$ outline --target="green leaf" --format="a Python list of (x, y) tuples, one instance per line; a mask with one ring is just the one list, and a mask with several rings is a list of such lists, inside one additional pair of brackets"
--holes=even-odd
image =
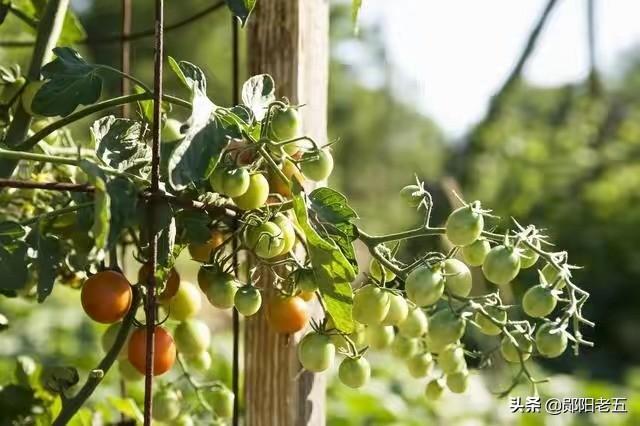
[(362, 4), (362, 0), (352, 0), (352, 8), (351, 13), (352, 21), (354, 28), (354, 33), (358, 33), (358, 18), (359, 14)]
[(170, 57), (168, 59), (170, 67), (176, 74), (180, 80), (191, 92), (193, 97), (197, 94), (195, 92), (199, 92), (198, 95), (205, 96), (206, 98), (206, 91), (207, 85), (206, 78), (203, 71), (195, 65), (186, 61), (177, 62), (174, 58)]
[(0, 5), (0, 25), (5, 22), (6, 16), (7, 16), (10, 9), (11, 3), (7, 0), (3, 0), (1, 4)]
[(85, 30), (80, 21), (76, 15), (70, 8), (66, 14), (63, 24), (63, 28), (59, 39), (58, 44), (63, 45), (70, 45), (75, 43), (86, 38), (87, 35)]
[[(151, 123), (153, 122), (153, 112), (154, 100), (143, 100), (137, 102), (142, 116), (146, 122)], [(166, 114), (172, 111), (172, 104), (166, 101), (161, 101), (161, 113)], [(147, 93), (147, 90), (137, 85), (135, 85), (133, 90), (136, 94), (140, 94)]]
[(0, 278), (0, 291), (12, 293), (23, 288), (28, 280), (28, 272), (27, 268), (28, 262), (27, 254), (28, 246), (24, 241), (16, 241), (10, 246), (4, 245), (0, 246)]
[(42, 75), (47, 80), (37, 93), (32, 104), (33, 111), (44, 116), (65, 116), (70, 114), (80, 105), (89, 105), (95, 103), (100, 98), (103, 80), (97, 73), (99, 67), (89, 64), (81, 57), (77, 51), (67, 47), (60, 47), (52, 49), (57, 57), (42, 68)]
[(9, 384), (0, 388), (0, 409), (2, 425), (7, 425), (22, 424), (21, 419), (27, 418), (36, 410), (44, 410), (43, 401), (36, 397), (34, 390), (28, 387), (13, 384)]
[(111, 214), (110, 207), (111, 200), (107, 189), (106, 178), (104, 174), (97, 165), (87, 160), (81, 160), (79, 164), (80, 168), (87, 174), (89, 183), (95, 187), (94, 194), (94, 214), (92, 230), (96, 249), (100, 250), (106, 247), (108, 240), (110, 224), (110, 218)]
[(51, 294), (57, 273), (58, 266), (64, 258), (64, 254), (60, 239), (52, 235), (43, 235), (37, 231), (37, 257), (34, 262), (37, 269), (37, 273), (38, 281), (37, 286), (38, 302), (41, 303)]
[(253, 113), (257, 120), (262, 120), (265, 116), (268, 105), (276, 100), (275, 91), (275, 84), (272, 77), (266, 73), (249, 78), (244, 84), (242, 90), (242, 98), (243, 104), (249, 108)]
[(134, 399), (130, 398), (125, 398), (109, 397), (108, 402), (119, 412), (123, 414), (127, 417), (134, 420), (139, 424), (143, 422), (143, 414), (137, 405)]
[(302, 230), (306, 236), (309, 249), (309, 256), (315, 275), (319, 282), (319, 289), (326, 306), (327, 311), (337, 328), (346, 333), (352, 332), (354, 328), (352, 316), (352, 307), (353, 299), (351, 283), (355, 278), (355, 272), (352, 266), (334, 242), (323, 239), (310, 224), (303, 195), (299, 193), (293, 197), (293, 206), (295, 214)]
[[(132, 120), (108, 116), (95, 121), (91, 129), (92, 136), (95, 142), (97, 156), (105, 164), (112, 168), (122, 171), (126, 171), (132, 173), (140, 172), (144, 169), (148, 169), (149, 161), (151, 156), (150, 149), (142, 140), (142, 126), (140, 122)], [(146, 175), (145, 170), (141, 175)]]
[(327, 187), (324, 187), (313, 190), (309, 195), (309, 199), (311, 203), (311, 207), (322, 220), (334, 224), (351, 221), (358, 218), (357, 213), (349, 206), (347, 198), (339, 192)]
[(112, 248), (117, 244), (124, 230), (137, 224), (138, 198), (138, 191), (134, 184), (122, 177), (117, 177), (107, 183), (107, 190), (110, 200), (110, 221), (108, 243), (107, 247)]
[(243, 27), (245, 25), (251, 13), (255, 7), (257, 0), (225, 0), (228, 6), (231, 11), (240, 21)]
[(211, 233), (209, 226), (211, 219), (206, 212), (199, 210), (185, 209), (178, 212), (176, 219), (178, 229), (182, 229), (182, 233), (180, 236), (180, 241), (186, 243), (205, 244), (211, 237)]
[(42, 372), (41, 379), (43, 387), (50, 392), (55, 393), (63, 392), (75, 385), (79, 382), (79, 375), (77, 369), (71, 366), (44, 366)]
[(7, 245), (17, 240), (23, 239), (26, 234), (26, 228), (16, 222), (12, 221), (5, 221), (0, 223), (0, 241), (3, 245)]

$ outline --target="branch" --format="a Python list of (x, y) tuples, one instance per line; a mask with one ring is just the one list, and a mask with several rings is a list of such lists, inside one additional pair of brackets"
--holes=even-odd
[(96, 388), (101, 382), (108, 371), (117, 358), (119, 354), (126, 342), (129, 332), (134, 320), (139, 302), (141, 298), (139, 291), (136, 287), (132, 287), (133, 291), (133, 298), (131, 308), (124, 318), (112, 347), (99, 364), (96, 369), (91, 371), (85, 383), (75, 396), (64, 401), (61, 412), (51, 425), (54, 426), (61, 426), (66, 425), (91, 395)]
[[(127, 35), (119, 34), (114, 34), (103, 36), (88, 37), (77, 41), (73, 44), (80, 45), (89, 45), (106, 44), (127, 41), (132, 41), (153, 36), (155, 30), (154, 28), (131, 33)], [(225, 5), (225, 1), (220, 1), (197, 13), (184, 19), (164, 27), (164, 31), (167, 32), (177, 29), (198, 20), (219, 9)], [(27, 40), (10, 40), (0, 42), (0, 47), (11, 48), (20, 48), (33, 46), (35, 41)]]

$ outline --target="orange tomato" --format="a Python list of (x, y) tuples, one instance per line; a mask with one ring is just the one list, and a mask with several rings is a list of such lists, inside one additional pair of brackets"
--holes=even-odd
[(84, 310), (90, 318), (101, 323), (113, 323), (122, 319), (129, 310), (132, 302), (132, 293), (131, 286), (127, 279), (120, 273), (113, 271), (102, 271), (88, 278), (83, 285), (81, 292), (81, 302)]
[[(271, 193), (277, 193), (285, 197), (291, 197), (291, 190), (287, 183), (283, 180), (279, 174), (271, 169), (269, 169), (268, 175), (268, 179)], [(285, 176), (291, 180), (294, 176), (300, 183), (304, 183), (305, 180), (301, 173), (295, 164), (289, 160), (285, 160), (280, 168)]]
[[(158, 301), (166, 301), (174, 297), (178, 290), (180, 283), (180, 277), (175, 268), (171, 268), (168, 274), (164, 289), (158, 296)], [(151, 269), (151, 264), (147, 263), (140, 268), (138, 272), (138, 282), (145, 286)], [(161, 283), (156, 283), (156, 286), (160, 286)]]
[[(176, 349), (174, 341), (171, 335), (162, 327), (156, 326), (154, 336), (154, 361), (153, 372), (154, 376), (160, 375), (170, 370), (175, 362), (176, 356)], [(140, 373), (145, 374), (146, 366), (147, 331), (145, 326), (137, 329), (132, 333), (128, 343), (128, 360)]]
[(188, 249), (191, 256), (193, 260), (203, 263), (207, 263), (210, 258), (212, 250), (213, 250), (220, 246), (224, 242), (225, 238), (224, 234), (218, 230), (213, 230), (210, 238), (205, 244), (200, 244), (192, 243), (188, 245)]
[(288, 334), (294, 333), (305, 328), (309, 321), (310, 316), (307, 305), (302, 298), (295, 296), (290, 296), (286, 297), (280, 296), (276, 296), (271, 298), (267, 306), (266, 315), (269, 323), (273, 330), (279, 333)]

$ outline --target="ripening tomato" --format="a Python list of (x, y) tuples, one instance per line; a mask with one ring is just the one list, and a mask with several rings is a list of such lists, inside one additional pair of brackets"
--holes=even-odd
[[(162, 327), (156, 325), (154, 335), (154, 357), (153, 372), (154, 376), (160, 375), (170, 370), (174, 363), (176, 358), (176, 347), (173, 339), (169, 333)], [(146, 368), (146, 363), (147, 335), (146, 326), (135, 330), (131, 335), (128, 345), (128, 360), (141, 374), (145, 374)]]
[(465, 370), (455, 372), (446, 376), (446, 384), (450, 391), (456, 393), (464, 393), (468, 386), (468, 372), (465, 368)]
[(561, 329), (552, 323), (545, 323), (539, 327), (536, 333), (535, 338), (536, 346), (540, 354), (547, 358), (554, 358), (560, 356), (566, 349), (568, 341), (565, 331)]
[(441, 297), (444, 291), (444, 278), (439, 265), (431, 267), (425, 265), (421, 265), (412, 270), (407, 277), (405, 283), (405, 287), (407, 298), (419, 306), (427, 306), (435, 304)]
[(333, 157), (327, 148), (321, 150), (306, 152), (303, 154), (300, 166), (302, 173), (306, 178), (312, 181), (317, 182), (323, 181), (327, 179), (333, 170), (334, 164)]
[(437, 363), (441, 370), (446, 374), (451, 374), (460, 371), (465, 370), (467, 366), (462, 346), (457, 345), (448, 345), (439, 353)]
[(298, 345), (297, 352), (300, 363), (306, 370), (314, 372), (321, 372), (327, 370), (333, 363), (335, 356), (335, 347), (329, 336), (312, 332), (302, 338)]
[(181, 132), (182, 123), (176, 119), (170, 118), (165, 121), (165, 123), (161, 133), (161, 139), (163, 143), (169, 143), (178, 141), (184, 137), (184, 136)]
[[(282, 177), (275, 171), (269, 168), (267, 175), (271, 193), (277, 193), (285, 197), (289, 198), (292, 196), (291, 189), (288, 183), (282, 179)], [(304, 177), (296, 165), (290, 159), (284, 159), (282, 165), (278, 167), (289, 180), (295, 179), (301, 184), (305, 182), (305, 178)]]
[(269, 301), (266, 308), (266, 314), (268, 322), (273, 330), (278, 333), (289, 334), (299, 331), (305, 328), (309, 321), (310, 317), (307, 305), (301, 298), (294, 296), (274, 296)]
[(95, 321), (102, 323), (113, 323), (120, 320), (124, 317), (131, 307), (132, 301), (132, 293), (131, 286), (127, 279), (120, 273), (113, 271), (102, 271), (88, 278), (83, 285), (81, 292), (81, 301), (83, 308), (87, 315)]
[(472, 288), (472, 279), (471, 272), (467, 266), (462, 262), (453, 258), (443, 261), (444, 282), (445, 286), (452, 295), (463, 297), (468, 296)]
[(209, 347), (211, 343), (211, 333), (207, 325), (202, 321), (194, 319), (190, 319), (179, 323), (174, 332), (174, 336), (176, 348), (180, 353), (187, 355), (194, 355), (206, 351)]
[(21, 95), (21, 100), (22, 106), (25, 112), (32, 116), (37, 116), (40, 114), (34, 113), (32, 107), (33, 101), (37, 93), (42, 87), (45, 83), (45, 81), (34, 81), (26, 84)]
[[(527, 245), (522, 245), (524, 246), (521, 250), (520, 256), (521, 264), (521, 269), (526, 269), (532, 267), (536, 263), (539, 258), (539, 254), (534, 250)], [(540, 247), (540, 242), (537, 238), (536, 240), (530, 241), (533, 245), (535, 247), (539, 249)]]
[(416, 378), (420, 378), (427, 377), (431, 372), (433, 370), (434, 364), (432, 355), (428, 352), (424, 352), (413, 356), (407, 362), (407, 367), (409, 372), (412, 377)]
[(295, 229), (291, 220), (282, 213), (278, 213), (272, 220), (272, 223), (276, 224), (280, 228), (281, 232), (281, 236), (283, 240), (283, 246), (280, 254), (285, 254), (290, 252), (293, 248), (295, 244), (296, 240), (296, 236)]
[(398, 325), (399, 334), (406, 337), (417, 338), (421, 337), (427, 332), (428, 324), (427, 316), (422, 309), (416, 307), (409, 311), (405, 320)]
[(520, 331), (510, 332), (518, 344), (517, 348), (508, 336), (504, 336), (501, 342), (500, 350), (503, 357), (506, 361), (513, 363), (520, 363), (519, 348), (522, 355), (523, 362), (529, 358), (533, 350), (533, 345), (529, 337)]
[(256, 173), (250, 176), (249, 186), (246, 192), (240, 196), (232, 199), (238, 207), (243, 210), (250, 210), (257, 209), (265, 205), (269, 195), (269, 185), (267, 179), (262, 174)]
[(353, 297), (353, 318), (361, 324), (369, 325), (380, 324), (388, 314), (390, 305), (389, 292), (382, 289), (372, 284), (367, 284), (356, 291)]
[(202, 303), (200, 293), (195, 285), (187, 281), (182, 281), (175, 296), (164, 303), (168, 308), (170, 317), (178, 321), (184, 321), (196, 315), (200, 311)]
[(225, 418), (229, 418), (233, 416), (233, 411), (235, 396), (232, 391), (224, 387), (215, 387), (211, 392), (206, 395), (210, 396), (209, 400), (213, 409), (215, 414), (220, 417)]
[(355, 357), (357, 358), (346, 357), (341, 363), (339, 367), (338, 375), (341, 382), (348, 387), (356, 389), (366, 385), (369, 380), (371, 373), (370, 363), (362, 356)]
[(418, 185), (408, 185), (403, 187), (400, 192), (400, 196), (408, 205), (412, 207), (416, 207), (420, 204), (423, 199), (422, 190)]
[(417, 354), (419, 350), (420, 343), (418, 339), (410, 338), (405, 337), (401, 335), (394, 336), (394, 340), (391, 345), (391, 350), (392, 354), (398, 358), (406, 360)]
[(454, 210), (449, 216), (445, 224), (446, 230), (446, 236), (451, 243), (457, 246), (466, 246), (471, 244), (477, 240), (480, 236), (484, 227), (484, 219), (481, 213), (471, 205), (467, 205)]
[(522, 307), (525, 313), (530, 316), (536, 318), (543, 318), (550, 314), (555, 308), (557, 303), (557, 299), (551, 287), (549, 286), (537, 285), (528, 289), (525, 293), (522, 300)]
[[(492, 320), (481, 312), (479, 310), (475, 315), (475, 322), (479, 327), (481, 332), (486, 335), (493, 336), (499, 335), (502, 331), (501, 327), (491, 321)], [(485, 309), (489, 315), (495, 319), (499, 323), (503, 325), (506, 324), (507, 317), (507, 313), (506, 311), (494, 306), (486, 306)]]
[(468, 245), (462, 247), (462, 254), (465, 261), (468, 265), (473, 266), (480, 266), (484, 263), (485, 259), (491, 248), (489, 241), (480, 238)]
[(234, 304), (238, 312), (245, 317), (251, 316), (258, 312), (262, 304), (262, 297), (260, 291), (252, 285), (248, 284), (239, 288), (235, 295)]
[(409, 308), (407, 302), (401, 294), (389, 293), (389, 310), (382, 322), (383, 325), (398, 325), (406, 320), (409, 312)]
[(177, 393), (171, 389), (165, 388), (153, 395), (153, 408), (152, 415), (153, 419), (162, 422), (169, 422), (175, 419), (179, 416), (181, 409), (180, 401)]
[(394, 339), (395, 335), (394, 331), (393, 326), (370, 325), (365, 328), (365, 339), (368, 345), (373, 349), (380, 350), (388, 348), (392, 343)]
[(246, 168), (231, 168), (224, 171), (222, 175), (222, 193), (230, 197), (238, 197), (244, 194), (249, 189), (250, 179), (250, 174)]
[(295, 273), (296, 283), (297, 288), (302, 292), (312, 293), (318, 290), (318, 284), (316, 280), (315, 275), (312, 269), (300, 269)]
[(440, 379), (432, 379), (427, 385), (425, 392), (425, 394), (428, 400), (438, 400), (442, 395), (444, 391), (444, 387)]
[[(298, 136), (300, 129), (300, 113), (294, 108), (289, 107), (285, 108), (276, 108), (272, 109), (267, 136), (272, 140), (278, 142), (290, 140)], [(288, 146), (290, 145), (285, 145), (287, 152), (291, 155), (297, 151), (297, 146), (293, 144), (296, 149)]]
[(265, 259), (269, 259), (277, 256), (281, 254), (285, 245), (285, 240), (283, 231), (276, 223), (268, 221), (256, 226), (247, 226), (244, 233), (244, 238), (246, 246), (251, 250), (259, 257)]
[(520, 270), (520, 257), (518, 253), (513, 247), (508, 247), (503, 245), (499, 245), (492, 248), (486, 257), (482, 267), (483, 273), (487, 280), (497, 285), (505, 285), (511, 282), (518, 274)]
[[(180, 277), (175, 268), (171, 268), (169, 272), (165, 283), (156, 282), (156, 288), (161, 288), (164, 283), (164, 289), (157, 296), (158, 302), (166, 301), (174, 297), (178, 290), (180, 283)], [(145, 285), (150, 273), (151, 267), (151, 263), (146, 263), (138, 270), (138, 283)]]
[(217, 230), (213, 230), (210, 237), (208, 241), (202, 244), (194, 243), (190, 243), (188, 246), (188, 250), (193, 260), (203, 263), (208, 263), (210, 259), (212, 251), (214, 250), (223, 244), (225, 240), (225, 236), (221, 231)]
[(430, 340), (438, 346), (445, 346), (454, 343), (460, 339), (464, 334), (466, 326), (466, 321), (446, 307), (438, 311), (429, 318), (428, 325), (428, 333)]

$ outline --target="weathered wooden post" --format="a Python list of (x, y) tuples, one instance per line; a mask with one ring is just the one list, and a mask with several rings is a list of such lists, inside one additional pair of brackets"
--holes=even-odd
[[(322, 144), (326, 141), (329, 40), (329, 9), (328, 0), (271, 0), (259, 2), (248, 27), (248, 67), (251, 75), (267, 73), (273, 76), (277, 87), (277, 97), (285, 96), (294, 104), (304, 104), (302, 111), (304, 132)], [(322, 374), (300, 373), (301, 369), (296, 356), (296, 347), (301, 335), (286, 337), (270, 331), (262, 310), (261, 314), (246, 319), (245, 366), (246, 425), (251, 426), (292, 426), (307, 425), (320, 426), (325, 424), (325, 380)], [(266, 273), (263, 279), (270, 278)]]

